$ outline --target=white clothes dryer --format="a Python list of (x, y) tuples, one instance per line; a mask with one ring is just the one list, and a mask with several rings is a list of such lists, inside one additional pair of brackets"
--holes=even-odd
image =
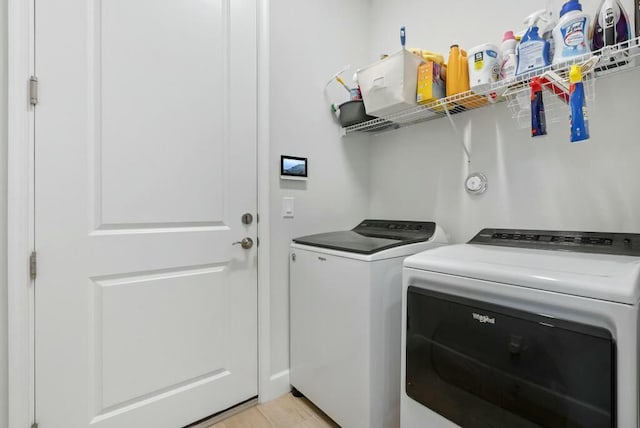
[(406, 256), (445, 244), (447, 240), (441, 228), (432, 222), (365, 220), (352, 230), (326, 233), (296, 238), (291, 246), (290, 273), (290, 344), (291, 385), (344, 428), (395, 428), (399, 426), (400, 400), (400, 368), (402, 269), (402, 261)]
[(443, 247), (409, 257), (403, 264), (403, 310), (401, 424), (402, 428), (505, 427), (531, 428), (536, 427), (635, 428), (639, 426), (638, 352), (640, 281), (640, 235), (631, 234), (485, 229), (468, 243)]

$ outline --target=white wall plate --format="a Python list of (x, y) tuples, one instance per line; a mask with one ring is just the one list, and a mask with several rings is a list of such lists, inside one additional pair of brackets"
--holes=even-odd
[(478, 172), (470, 174), (466, 179), (465, 182), (465, 188), (468, 193), (478, 195), (482, 194), (486, 191), (487, 187), (488, 181), (485, 175), (481, 173)]

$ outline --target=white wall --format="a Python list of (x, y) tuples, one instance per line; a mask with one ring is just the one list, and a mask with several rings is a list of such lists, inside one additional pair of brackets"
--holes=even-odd
[[(342, 140), (339, 125), (335, 122), (323, 93), (325, 85), (332, 75), (348, 64), (358, 65), (367, 62), (368, 40), (368, 0), (327, 0), (319, 2), (310, 0), (271, 0), (270, 112), (271, 194), (270, 224), (271, 248), (271, 374), (287, 376), (289, 365), (288, 258), (289, 245), (292, 238), (308, 234), (350, 228), (367, 216), (369, 204), (369, 150), (367, 137)], [(284, 181), (279, 179), (279, 162), (281, 154), (309, 157), (309, 180), (305, 182)], [(281, 199), (286, 196), (295, 198), (295, 219), (286, 219), (281, 217)], [(348, 97), (346, 91), (332, 84), (332, 102)], [(352, 69), (345, 77), (354, 74)]]
[(6, 239), (7, 225), (6, 221), (7, 217), (7, 104), (7, 92), (6, 88), (7, 82), (7, 5), (6, 0), (0, 0), (0, 130), (0, 428), (7, 428), (7, 378), (7, 273), (7, 259), (6, 254), (7, 244)]
[[(374, 137), (372, 141), (371, 166), (371, 216), (435, 220), (444, 225), (456, 243), (467, 240), (484, 227), (507, 227), (640, 232), (640, 180), (636, 179), (640, 156), (635, 109), (629, 90), (636, 91), (640, 72), (635, 70), (626, 74), (599, 80), (597, 87), (597, 97), (590, 110), (591, 140), (580, 144), (570, 144), (568, 119), (549, 126), (549, 136), (532, 139), (527, 129), (518, 130), (504, 103), (454, 116), (472, 151), (472, 160), (469, 166), (446, 118)], [(408, 45), (445, 52), (453, 42), (467, 48), (486, 42), (500, 43), (502, 31), (511, 29), (533, 10), (544, 5), (499, 0), (488, 10), (485, 3), (472, 0), (452, 0), (446, 4), (458, 12), (454, 27), (444, 13), (440, 20), (426, 17), (432, 15), (434, 8), (419, 0), (384, 1), (373, 0), (371, 57), (398, 49), (397, 35), (400, 25), (407, 25)], [(490, 187), (484, 196), (470, 196), (464, 190), (463, 181), (467, 173), (481, 170), (488, 178)], [(595, 8), (596, 0), (585, 4), (585, 9)]]

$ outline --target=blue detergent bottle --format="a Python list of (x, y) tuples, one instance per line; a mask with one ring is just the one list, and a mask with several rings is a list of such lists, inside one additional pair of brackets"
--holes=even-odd
[(541, 37), (537, 26), (531, 26), (526, 32), (517, 48), (517, 52), (518, 60), (517, 64), (516, 75), (520, 75), (537, 69), (545, 67), (550, 65), (550, 60), (549, 56), (550, 46), (549, 42)]
[(553, 31), (553, 37), (555, 45), (553, 63), (558, 64), (564, 62), (572, 57), (584, 55), (590, 53), (589, 33), (590, 29), (590, 19), (588, 15), (582, 11), (582, 6), (578, 0), (570, 0), (563, 5), (560, 14), (560, 19)]
[(572, 65), (570, 72), (570, 118), (571, 142), (578, 142), (586, 140), (590, 138), (589, 131), (587, 110), (584, 86), (582, 78), (582, 71), (580, 65)]

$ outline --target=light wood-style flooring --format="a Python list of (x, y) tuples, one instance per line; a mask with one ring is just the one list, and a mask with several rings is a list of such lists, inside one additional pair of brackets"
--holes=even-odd
[(336, 424), (305, 398), (297, 398), (290, 393), (279, 398), (263, 404), (259, 404), (241, 412), (229, 418), (210, 426), (210, 428), (338, 428), (340, 427)]

